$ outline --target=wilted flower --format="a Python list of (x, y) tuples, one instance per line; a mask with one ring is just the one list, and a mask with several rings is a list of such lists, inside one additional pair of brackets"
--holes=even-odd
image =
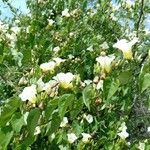
[(67, 125), (68, 121), (67, 117), (64, 117), (62, 123), (61, 121), (60, 127), (65, 127)]
[(41, 133), (40, 127), (38, 126), (35, 128), (34, 135), (37, 135)]
[(103, 72), (109, 73), (111, 71), (112, 65), (111, 64), (112, 62), (115, 58), (115, 56), (111, 55), (107, 56), (100, 56), (96, 58), (96, 60), (99, 64), (100, 63), (102, 69), (102, 73)]
[(32, 84), (31, 86), (27, 87), (25, 87), (23, 91), (19, 96), (23, 102), (24, 101), (29, 100), (30, 102), (35, 103), (36, 96), (37, 92), (36, 89), (36, 85)]
[(53, 78), (60, 83), (60, 86), (64, 88), (72, 88), (73, 84), (72, 86), (72, 82), (75, 76), (71, 73), (69, 72), (67, 73), (60, 73), (58, 74), (54, 77)]
[(89, 139), (93, 137), (91, 135), (86, 133), (82, 133), (83, 138), (82, 139), (83, 142), (85, 143), (89, 142)]
[(70, 17), (69, 11), (70, 10), (66, 8), (66, 10), (65, 8), (62, 12), (62, 16), (66, 17)]
[(53, 61), (49, 61), (51, 62), (41, 64), (40, 67), (41, 68), (43, 72), (52, 71), (53, 71), (56, 65), (57, 64)]
[(69, 143), (71, 143), (71, 144), (75, 142), (77, 140), (77, 136), (73, 133), (69, 133), (71, 134), (67, 134)]
[(88, 123), (92, 123), (93, 121), (93, 116), (89, 114), (88, 115), (84, 114), (83, 116), (87, 121)]
[(125, 124), (125, 123), (124, 121), (121, 125), (121, 127), (119, 129), (120, 132), (118, 134), (121, 138), (122, 139), (126, 139), (129, 135), (126, 130), (127, 130), (127, 128)]
[(117, 48), (122, 51), (125, 59), (132, 59), (133, 58), (132, 54), (133, 56), (132, 51), (132, 47), (137, 41), (138, 43), (138, 38), (134, 38), (133, 40), (129, 42), (125, 39), (123, 39), (119, 41), (112, 46), (115, 48)]

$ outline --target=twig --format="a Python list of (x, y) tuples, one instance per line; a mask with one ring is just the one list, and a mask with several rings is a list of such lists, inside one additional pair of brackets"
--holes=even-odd
[(137, 24), (137, 38), (138, 36), (138, 32), (140, 25), (142, 17), (144, 13), (143, 8), (144, 10), (144, 0), (141, 0), (141, 6), (140, 10), (139, 17)]

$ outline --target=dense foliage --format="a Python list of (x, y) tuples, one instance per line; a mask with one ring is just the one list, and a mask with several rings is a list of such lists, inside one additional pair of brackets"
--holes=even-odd
[(131, 149), (150, 150), (150, 116), (149, 118), (150, 103), (150, 31), (145, 28), (145, 20), (150, 12), (150, 0), (116, 0), (118, 1), (104, 0), (91, 1), (85, 0), (28, 0), (27, 4), (30, 14), (18, 14), (9, 1), (5, 1), (14, 13), (14, 17), (10, 21), (1, 20), (0, 25), (0, 128), (0, 149), (4, 150), (7, 149), (20, 150), (24, 149), (65, 150), (88, 150), (98, 150), (102, 149), (111, 150)]

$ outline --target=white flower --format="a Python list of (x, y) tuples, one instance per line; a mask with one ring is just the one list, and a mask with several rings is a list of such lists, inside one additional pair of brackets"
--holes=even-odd
[(56, 66), (59, 66), (62, 62), (66, 61), (64, 59), (57, 57), (58, 58), (53, 58), (54, 62), (55, 60)]
[(38, 126), (35, 128), (34, 135), (37, 135), (41, 133), (40, 127)]
[(111, 55), (107, 56), (100, 56), (96, 58), (96, 60), (99, 64), (100, 63), (102, 69), (102, 73), (103, 72), (109, 73), (111, 70), (112, 65), (111, 64), (112, 62), (115, 58), (115, 56)]
[(60, 51), (60, 47), (58, 46), (56, 47), (55, 48), (54, 46), (53, 51), (56, 52)]
[(109, 48), (109, 47), (106, 41), (104, 42), (100, 45), (103, 50), (104, 48), (104, 50)]
[(69, 133), (71, 134), (67, 134), (68, 140), (68, 142), (72, 144), (73, 143), (77, 140), (77, 136), (73, 133)]
[(120, 132), (118, 134), (121, 138), (122, 139), (126, 139), (129, 135), (126, 130), (127, 130), (127, 128), (125, 124), (125, 123), (124, 121), (121, 125), (121, 127), (119, 129)]
[(43, 91), (46, 91), (47, 94), (52, 94), (50, 93), (54, 90), (51, 90), (59, 83), (55, 80), (50, 80), (49, 82), (45, 83), (44, 88), (43, 86)]
[(100, 80), (97, 85), (96, 88), (98, 91), (99, 89), (103, 90), (103, 82), (105, 81), (101, 80)]
[(32, 84), (31, 86), (27, 87), (25, 87), (23, 91), (19, 96), (23, 102), (24, 101), (29, 100), (30, 102), (35, 103), (36, 95), (37, 94), (36, 85)]
[(66, 17), (70, 17), (69, 11), (70, 10), (66, 8), (66, 10), (65, 8), (62, 12), (62, 16)]
[(145, 143), (139, 142), (139, 147), (138, 145), (139, 150), (145, 150)]
[(150, 127), (148, 127), (147, 130), (147, 132), (150, 132)]
[(90, 134), (84, 133), (82, 133), (83, 138), (82, 139), (83, 142), (85, 143), (89, 142), (89, 139), (92, 138)]
[(51, 19), (48, 19), (48, 25), (51, 26), (53, 25), (55, 21)]
[(73, 59), (75, 57), (71, 54), (69, 54), (68, 57), (69, 59)]
[(68, 121), (67, 117), (64, 117), (62, 123), (61, 121), (60, 127), (65, 127), (67, 125)]
[(57, 64), (53, 61), (49, 61), (51, 62), (41, 64), (40, 67), (41, 68), (43, 72), (52, 71), (53, 71), (56, 65)]
[(59, 82), (61, 87), (66, 88), (72, 88), (73, 84), (72, 86), (72, 82), (75, 76), (71, 73), (70, 72), (66, 73), (60, 73), (58, 74), (54, 77), (52, 78)]
[(92, 82), (92, 80), (84, 80), (84, 82), (86, 85), (90, 85)]
[(125, 39), (122, 39), (113, 45), (114, 48), (117, 48), (122, 51), (125, 59), (132, 59), (133, 58), (132, 54), (133, 56), (132, 51), (132, 47), (137, 41), (138, 43), (138, 38), (134, 37), (136, 38), (132, 38), (134, 39), (129, 42)]
[(89, 114), (87, 115), (84, 114), (83, 116), (87, 121), (88, 123), (92, 123), (93, 121), (93, 116)]
[(42, 80), (42, 76), (37, 82), (38, 88), (36, 89), (40, 92), (44, 90), (43, 89), (45, 85), (45, 84)]

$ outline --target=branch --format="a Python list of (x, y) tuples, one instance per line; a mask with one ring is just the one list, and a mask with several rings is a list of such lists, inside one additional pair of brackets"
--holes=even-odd
[(143, 11), (144, 7), (144, 0), (141, 0), (141, 6), (140, 10), (139, 17), (137, 24), (137, 35), (138, 37), (138, 32), (140, 25), (142, 17), (144, 13), (144, 9)]

